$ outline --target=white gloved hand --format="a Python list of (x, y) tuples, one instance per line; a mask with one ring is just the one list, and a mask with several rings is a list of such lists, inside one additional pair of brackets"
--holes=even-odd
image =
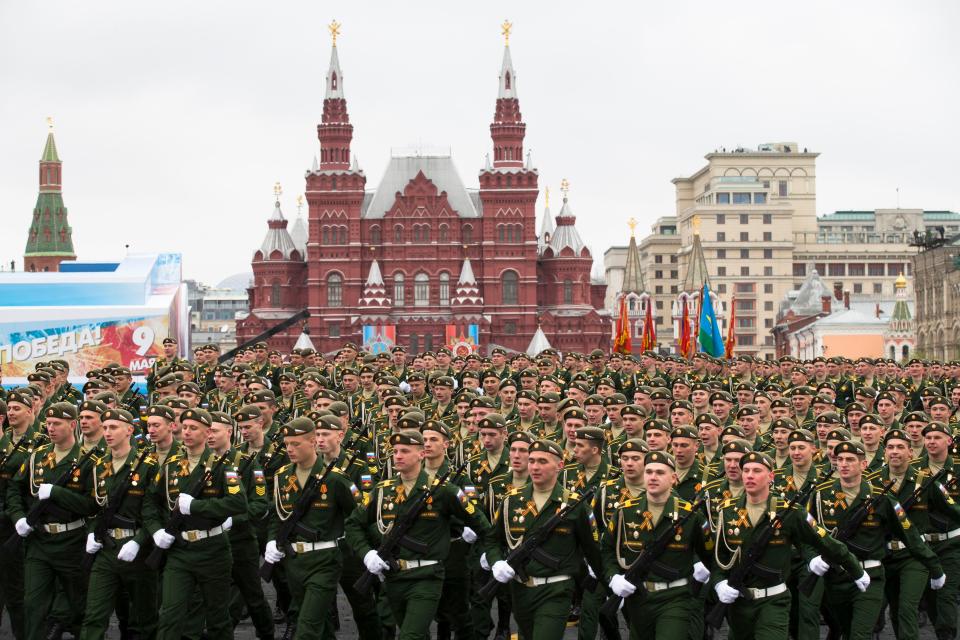
[(809, 561), (808, 566), (810, 572), (818, 576), (823, 576), (830, 570), (830, 564), (823, 560), (822, 556), (819, 555), (814, 557)]
[(269, 540), (266, 544), (264, 555), (267, 562), (271, 564), (276, 564), (282, 560), (285, 556), (284, 552), (280, 551), (275, 540)]
[(367, 570), (371, 573), (378, 575), (378, 576), (389, 570), (389, 565), (377, 554), (376, 550), (372, 550), (367, 552), (363, 559), (364, 564)]
[(862, 576), (858, 579), (854, 581), (857, 587), (861, 592), (865, 592), (869, 586), (871, 582), (870, 576), (864, 571)]
[(941, 574), (941, 576), (937, 578), (930, 578), (930, 586), (931, 590), (938, 590), (942, 588), (945, 584), (946, 578), (945, 574)]
[(488, 571), (490, 570), (490, 566), (487, 559), (486, 554), (487, 553), (483, 553), (481, 556), (480, 561), (480, 565), (483, 570)]
[(510, 582), (516, 575), (515, 570), (505, 561), (499, 559), (492, 567), (492, 572), (495, 579), (499, 582), (504, 584)]
[(588, 563), (587, 566), (588, 575), (593, 579), (596, 580), (597, 578), (596, 574), (592, 568)]
[(27, 537), (34, 529), (27, 522), (26, 518), (24, 517), (18, 520), (15, 524), (15, 528), (17, 533), (22, 537)]
[(611, 579), (609, 583), (609, 587), (614, 594), (621, 598), (626, 598), (634, 594), (637, 588), (634, 584), (628, 581), (623, 574), (615, 574)]
[(233, 523), (232, 516), (228, 516), (221, 525), (224, 531), (229, 531), (232, 527)]
[(729, 586), (727, 580), (722, 580), (714, 587), (717, 594), (719, 601), (725, 604), (731, 604), (738, 599), (740, 595), (739, 591)]
[(188, 494), (183, 493), (179, 495), (177, 502), (179, 510), (183, 515), (190, 515), (191, 512), (190, 509), (191, 504), (194, 498)]
[(153, 539), (156, 546), (162, 549), (169, 549), (172, 545), (175, 539), (173, 535), (168, 534), (164, 529), (160, 529), (155, 533), (153, 535)]
[(102, 549), (103, 545), (96, 541), (94, 533), (88, 533), (86, 541), (86, 545), (85, 549), (87, 554), (94, 554), (98, 552)]
[(474, 531), (469, 527), (464, 527), (461, 538), (468, 544), (473, 544), (477, 539), (478, 537), (475, 531)]
[(405, 381), (400, 381), (399, 386), (400, 390), (404, 393), (408, 393), (412, 390), (411, 389), (410, 385)]
[(39, 500), (45, 500), (50, 498), (52, 491), (53, 485), (48, 483), (44, 483), (39, 486), (37, 496)]
[(710, 572), (703, 563), (698, 561), (693, 565), (693, 579), (702, 584), (705, 584), (709, 581), (711, 573)]
[(129, 540), (121, 547), (117, 554), (117, 559), (126, 562), (133, 562), (139, 553), (140, 547), (139, 543), (133, 540)]

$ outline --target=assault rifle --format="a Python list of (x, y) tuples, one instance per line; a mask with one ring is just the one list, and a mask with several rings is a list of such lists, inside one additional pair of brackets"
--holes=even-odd
[[(664, 553), (675, 536), (680, 535), (686, 522), (695, 515), (706, 502), (706, 497), (701, 497), (692, 506), (690, 510), (669, 527), (665, 529), (651, 544), (647, 545), (624, 575), (625, 579), (640, 589), (645, 578), (654, 568), (659, 575), (669, 576), (673, 581), (681, 578), (680, 571), (658, 561), (659, 557)], [(607, 599), (600, 609), (601, 615), (615, 616), (624, 599), (614, 594)]]
[[(53, 487), (65, 487), (75, 473), (83, 468), (84, 463), (103, 452), (97, 447), (93, 447), (85, 453), (74, 460), (66, 471), (53, 483)], [(52, 499), (38, 500), (31, 508), (25, 517), (27, 524), (31, 527), (35, 527), (53, 505)], [(16, 531), (5, 542), (3, 548), (5, 552), (15, 552), (19, 550), (23, 539)]]
[[(751, 544), (747, 547), (742, 559), (730, 573), (727, 581), (729, 586), (742, 592), (752, 577), (770, 572), (760, 561), (775, 532), (782, 528), (785, 518), (797, 505), (805, 503), (818, 483), (814, 480), (808, 483), (805, 489), (796, 493), (782, 510), (777, 511), (773, 518), (768, 520), (765, 526), (754, 534), (751, 540)], [(718, 602), (709, 613), (706, 618), (707, 622), (714, 628), (719, 628), (723, 621), (729, 604)]]
[[(592, 486), (575, 500), (565, 505), (539, 527), (524, 534), (523, 541), (508, 554), (504, 559), (514, 570), (517, 576), (522, 581), (526, 581), (528, 577), (526, 570), (527, 565), (534, 559), (550, 568), (557, 568), (560, 564), (559, 560), (542, 550), (541, 547), (560, 524), (565, 520), (567, 516), (583, 503), (589, 503), (597, 490), (597, 486)], [(477, 592), (484, 600), (492, 598), (500, 583), (491, 577)]]
[[(412, 503), (394, 522), (383, 537), (377, 553), (393, 570), (399, 566), (396, 558), (396, 554), (401, 546), (416, 553), (421, 554), (428, 552), (429, 547), (423, 542), (410, 538), (407, 534), (415, 523), (419, 515), (437, 492), (447, 481), (451, 476), (455, 479), (461, 475), (469, 462), (464, 462), (453, 472), (448, 468), (447, 472), (437, 477), (429, 489), (420, 492)], [(362, 594), (368, 593), (377, 578), (371, 571), (366, 570), (354, 584), (354, 588)]]
[[(216, 477), (226, 460), (227, 455), (225, 454), (198, 476), (193, 484), (184, 493), (195, 497), (200, 495), (207, 482)], [(180, 534), (185, 517), (176, 504), (163, 531), (169, 535), (176, 537)], [(145, 561), (146, 565), (152, 569), (157, 569), (166, 555), (166, 549), (155, 546)]]
[[(896, 482), (891, 480), (883, 486), (882, 491), (863, 501), (851, 514), (842, 525), (839, 525), (833, 535), (836, 540), (846, 543), (855, 536), (861, 525), (874, 510), (880, 501), (886, 498), (886, 494)], [(800, 589), (803, 594), (810, 595), (813, 591), (820, 576), (810, 572), (800, 584)]]

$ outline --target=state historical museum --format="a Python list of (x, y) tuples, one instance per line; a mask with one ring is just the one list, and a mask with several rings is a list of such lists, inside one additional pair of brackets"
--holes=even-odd
[[(535, 229), (538, 173), (523, 149), (526, 125), (522, 120), (509, 44), (505, 46), (493, 121), (489, 127), (494, 149), (478, 175), (479, 188), (466, 188), (450, 155), (392, 156), (378, 185), (372, 191), (350, 151), (355, 128), (350, 122), (335, 39), (326, 78), (322, 119), (317, 128), (320, 145), (319, 161), (306, 173), (307, 227), (289, 231), (278, 202), (268, 222), (268, 234), (252, 259), (253, 281), (249, 289), (250, 315), (238, 322), (238, 342), (247, 341), (306, 308), (310, 337), (318, 349), (330, 353), (349, 340), (377, 351), (396, 342), (417, 353), (449, 344), (474, 344), (485, 355), (494, 345), (525, 352), (539, 325), (554, 349), (582, 352), (610, 346), (610, 317), (602, 310), (605, 285), (591, 283), (592, 255), (575, 229), (575, 218), (567, 198), (555, 219), (546, 208), (540, 236)], [(268, 340), (272, 348), (291, 349), (302, 328), (293, 326)]]

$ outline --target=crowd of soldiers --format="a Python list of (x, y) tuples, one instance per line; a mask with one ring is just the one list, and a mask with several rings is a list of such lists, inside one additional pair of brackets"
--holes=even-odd
[[(346, 343), (335, 356), (297, 349), (286, 355), (257, 343), (224, 362), (216, 345), (195, 348), (192, 360), (180, 359), (177, 341), (169, 338), (147, 378), (147, 397), (136, 390), (130, 370), (115, 364), (90, 372), (81, 392), (69, 383), (66, 361), (46, 361), (0, 401), (0, 601), (16, 638), (103, 638), (115, 614), (124, 639), (229, 638), (248, 616), (258, 637), (333, 638), (340, 627), (337, 586), (347, 598), (360, 639), (430, 638), (484, 639), (509, 637), (512, 617), (523, 640), (556, 640), (573, 624), (580, 638), (617, 637), (623, 620), (633, 638), (705, 638), (725, 620), (735, 640), (820, 637), (823, 624), (832, 638), (869, 638), (888, 620), (897, 638), (918, 638), (921, 614), (939, 639), (956, 638), (960, 583), (960, 517), (956, 434), (960, 401), (960, 363), (831, 358), (762, 360), (604, 353), (562, 355), (550, 348), (532, 358), (494, 348), (489, 356), (454, 357), (447, 349), (413, 355), (400, 346), (375, 356)], [(267, 580), (277, 595), (274, 609), (263, 594)]]

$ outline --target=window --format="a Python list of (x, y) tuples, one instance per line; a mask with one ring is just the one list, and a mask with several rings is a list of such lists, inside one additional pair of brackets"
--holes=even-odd
[(678, 262), (678, 257), (675, 255), (671, 255), (670, 258), (670, 263), (673, 264), (677, 264)]
[(730, 204), (730, 193), (716, 193), (716, 204)]
[(772, 241), (772, 232), (763, 232), (763, 233), (762, 237), (764, 242), (768, 242)]
[(771, 249), (764, 249), (763, 252), (763, 258), (766, 259), (772, 259), (773, 257), (773, 250)]
[(773, 292), (773, 284), (767, 283), (768, 284), (764, 284), (764, 293), (767, 294), (772, 294)]
[(755, 343), (755, 335), (737, 335), (736, 340), (739, 345), (746, 346), (753, 346)]
[(748, 242), (749, 240), (749, 236), (748, 232), (740, 232), (739, 238), (740, 237), (740, 242)]
[(394, 243), (403, 243), (403, 227), (400, 225), (396, 225), (394, 229)]
[(347, 237), (347, 227), (342, 225), (339, 229), (339, 244), (344, 245), (348, 244)]
[(271, 287), (270, 300), (270, 306), (275, 307), (281, 307), (281, 287), (279, 283), (273, 283)]
[(725, 214), (717, 214), (716, 219), (717, 224), (720, 225), (725, 224)]
[(740, 252), (740, 258), (743, 259), (749, 259), (750, 255), (749, 249), (741, 249)]
[(394, 290), (393, 301), (394, 305), (401, 306), (405, 305), (404, 284), (404, 276), (401, 272), (394, 275)]
[(678, 286), (676, 285), (674, 285), (670, 287), (670, 293), (674, 294), (678, 293)]
[(663, 277), (663, 271), (661, 270), (656, 270), (655, 273), (655, 277), (658, 279), (662, 279)]
[(725, 284), (717, 284), (716, 286), (716, 290), (718, 294), (725, 294), (727, 291), (727, 285)]
[(742, 192), (734, 192), (733, 195), (733, 204), (751, 204), (751, 194)]
[(863, 287), (862, 283), (854, 283), (853, 288), (853, 292), (856, 294), (861, 294), (863, 291)]
[(411, 334), (409, 337), (409, 341), (410, 347), (411, 352), (415, 354), (420, 352), (419, 343), (419, 336), (415, 334)]
[(327, 278), (327, 307), (337, 307), (342, 306), (342, 276), (338, 273), (330, 273)]
[(765, 319), (764, 320), (764, 327), (769, 329), (773, 327), (773, 319), (771, 318), (767, 318)]
[(321, 240), (323, 245), (330, 245), (329, 227), (323, 225), (321, 235)]
[(786, 180), (780, 180), (778, 184), (778, 195), (781, 197), (786, 197), (788, 194), (788, 184)]
[(815, 263), (814, 268), (820, 276), (821, 275), (825, 275), (826, 273), (826, 264), (824, 263)]
[(441, 272), (439, 276), (439, 302), (441, 306), (448, 306), (450, 303), (450, 291), (449, 274), (446, 272)]
[(739, 219), (740, 217), (740, 224), (744, 225), (749, 224), (749, 215), (747, 214), (740, 214)]
[(717, 271), (718, 278), (719, 277), (724, 277), (727, 275), (727, 271), (725, 266), (718, 266)]
[(869, 263), (868, 266), (868, 276), (884, 276), (884, 263)]
[(873, 286), (873, 293), (876, 294), (882, 294), (883, 290), (882, 283), (874, 283)]
[(739, 282), (735, 284), (735, 292), (739, 294), (747, 293), (751, 294), (755, 292), (755, 284), (751, 282)]
[(725, 259), (726, 257), (726, 249), (718, 249), (717, 252), (717, 258), (720, 259)]
[(726, 241), (725, 234), (724, 232), (717, 232), (717, 237), (716, 241), (719, 242), (724, 242)]
[(865, 263), (852, 263), (848, 265), (848, 272), (850, 276), (855, 277), (861, 277), (865, 275)]
[(766, 204), (767, 199), (766, 197), (766, 193), (754, 193), (754, 204)]
[(742, 266), (740, 269), (740, 275), (743, 276), (748, 276), (750, 275), (750, 271), (749, 266)]
[(414, 302), (415, 306), (429, 306), (429, 276), (424, 273), (419, 273), (415, 276), (414, 293)]
[(738, 317), (736, 320), (736, 328), (751, 328), (755, 327), (755, 318), (751, 317)]
[(566, 279), (563, 283), (563, 304), (573, 304), (573, 284), (570, 279)]
[(773, 267), (771, 266), (765, 266), (763, 269), (764, 276), (768, 277), (773, 276)]
[(472, 243), (472, 232), (473, 230), (472, 225), (463, 225), (461, 232), (463, 244), (468, 244)]
[(448, 242), (448, 226), (442, 223), (439, 227), (439, 242), (444, 243)]
[(655, 288), (655, 293), (658, 294), (662, 294), (663, 292), (663, 286), (661, 285), (656, 285)]
[(670, 272), (670, 276), (673, 280), (674, 279), (678, 278), (678, 271), (676, 270), (671, 270)]
[(371, 227), (371, 238), (370, 240), (371, 244), (377, 245), (381, 243), (381, 230), (379, 225), (375, 225)]
[(662, 261), (663, 256), (658, 254), (659, 255), (655, 255), (655, 263), (658, 264), (662, 264), (663, 260)]
[(828, 275), (841, 277), (846, 275), (846, 265), (842, 263), (839, 264), (833, 263), (827, 265), (828, 267)]
[(898, 276), (904, 274), (904, 265), (901, 263), (889, 263), (887, 266), (887, 271), (889, 276)]
[(736, 311), (755, 311), (755, 300), (751, 299), (737, 299), (735, 302)]
[(656, 300), (656, 309), (661, 310), (663, 309), (663, 302), (662, 300), (658, 300), (657, 302)]
[(503, 333), (506, 335), (516, 335), (517, 329), (516, 320), (505, 320), (503, 326)]
[(505, 242), (505, 225), (500, 224), (502, 225), (497, 225), (498, 237), (498, 241), (502, 243), (503, 242)]
[(772, 224), (772, 214), (768, 213), (762, 215), (762, 223), (765, 224)]
[(331, 338), (339, 338), (341, 334), (341, 325), (337, 324), (332, 324), (328, 326), (328, 336)]
[(514, 271), (505, 271), (502, 276), (501, 284), (502, 294), (502, 300), (503, 304), (518, 304), (518, 274)]

